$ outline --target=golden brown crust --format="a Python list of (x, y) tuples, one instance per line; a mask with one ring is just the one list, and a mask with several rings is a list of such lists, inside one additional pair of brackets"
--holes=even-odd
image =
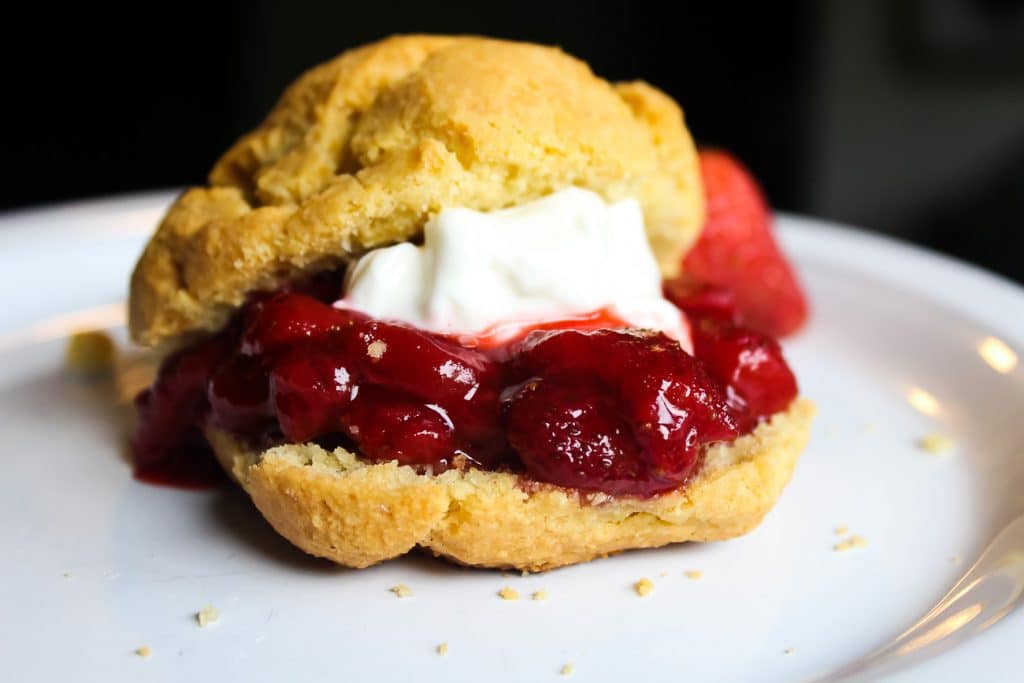
[(654, 547), (676, 542), (724, 540), (754, 529), (781, 494), (808, 439), (815, 406), (807, 400), (797, 400), (792, 406), (735, 443), (709, 448), (701, 474), (683, 491), (646, 500), (587, 495), (553, 486), (537, 486), (528, 491), (517, 475), (476, 470), (447, 472), (438, 476), (422, 475), (393, 463), (368, 465), (342, 449), (328, 452), (314, 445), (280, 446), (260, 454), (247, 451), (222, 431), (207, 430), (219, 459), (277, 531), (305, 551), (351, 567), (365, 567), (406, 552), (418, 545), (455, 562), (475, 566), (542, 570), (585, 561), (624, 549)]
[(431, 214), (449, 205), (488, 210), (522, 203), (573, 184), (596, 191), (611, 200), (633, 197), (641, 203), (652, 245), (665, 275), (672, 275), (703, 222), (704, 208), (695, 150), (679, 108), (668, 96), (641, 82), (613, 86), (594, 76), (586, 65), (554, 48), (478, 38), (404, 35), (351, 51), (309, 71), (289, 88), (263, 124), (237, 142), (212, 169), (209, 187), (188, 189), (171, 208), (145, 250), (132, 277), (129, 326), (136, 341), (153, 345), (189, 332), (218, 329), (250, 290), (276, 287), (296, 273), (335, 266), (372, 247), (412, 238)]

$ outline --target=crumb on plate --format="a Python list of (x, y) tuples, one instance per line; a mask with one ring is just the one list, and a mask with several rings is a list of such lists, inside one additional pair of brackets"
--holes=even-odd
[(952, 438), (947, 435), (937, 432), (932, 432), (921, 437), (917, 442), (917, 446), (922, 450), (933, 455), (937, 455), (945, 453), (951, 450), (955, 447), (956, 443)]
[(532, 593), (532, 599), (536, 601), (543, 601), (548, 599), (549, 595), (547, 589), (542, 588)]
[(795, 649), (791, 647), (787, 648), (785, 648), (784, 653), (784, 654), (788, 655), (792, 655), (795, 651)]
[(220, 616), (219, 611), (211, 605), (207, 605), (200, 609), (196, 616), (196, 620), (199, 626), (204, 628), (218, 621)]
[(858, 535), (854, 535), (841, 541), (834, 546), (833, 550), (841, 552), (856, 548), (864, 548), (868, 546), (868, 542), (865, 537)]
[(141, 658), (145, 659), (150, 657), (152, 653), (151, 647), (144, 645), (135, 649), (134, 654)]
[(516, 590), (511, 587), (506, 585), (498, 593), (499, 597), (503, 600), (519, 600), (519, 594)]
[(115, 356), (115, 348), (113, 340), (106, 332), (97, 330), (75, 332), (69, 339), (65, 355), (65, 361), (67, 368), (76, 374), (87, 376), (99, 375), (111, 371), (113, 367)]
[(449, 645), (445, 642), (441, 642), (437, 647), (437, 654), (440, 656), (447, 656), (449, 649)]
[(654, 584), (649, 578), (642, 578), (634, 584), (634, 590), (639, 596), (644, 597), (652, 593), (654, 589)]
[(572, 675), (575, 666), (571, 663), (567, 663), (561, 667), (559, 674), (563, 676), (567, 676)]
[(692, 580), (697, 580), (701, 579), (703, 575), (702, 571), (696, 570), (689, 570), (684, 572), (684, 575), (688, 578)]
[(400, 598), (404, 598), (413, 596), (414, 594), (411, 588), (405, 584), (400, 583), (396, 585), (389, 589), (396, 597)]
[(844, 524), (838, 526), (834, 529), (834, 533), (838, 536), (842, 536), (849, 533), (849, 526)]

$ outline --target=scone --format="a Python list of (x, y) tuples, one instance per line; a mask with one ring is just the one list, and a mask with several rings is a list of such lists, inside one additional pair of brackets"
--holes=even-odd
[(688, 314), (663, 296), (662, 279), (674, 277), (704, 223), (705, 209), (697, 156), (679, 108), (669, 97), (643, 82), (610, 85), (558, 49), (479, 38), (406, 36), (355, 49), (306, 73), (289, 88), (263, 124), (237, 142), (214, 166), (208, 187), (189, 189), (173, 205), (147, 246), (131, 279), (130, 326), (134, 339), (167, 352), (154, 386), (138, 397), (140, 425), (134, 444), (139, 477), (194, 483), (207, 478), (215, 461), (244, 488), (273, 527), (301, 549), (348, 566), (364, 567), (420, 547), (464, 565), (540, 570), (634, 548), (735, 537), (754, 528), (779, 497), (806, 442), (813, 413), (774, 339), (701, 309)]

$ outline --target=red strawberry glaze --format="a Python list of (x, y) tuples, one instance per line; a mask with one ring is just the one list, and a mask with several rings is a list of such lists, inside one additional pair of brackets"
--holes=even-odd
[(646, 496), (678, 487), (690, 477), (697, 466), (700, 446), (707, 442), (733, 439), (739, 435), (721, 387), (707, 375), (699, 362), (662, 334), (611, 330), (569, 331), (532, 333), (525, 341), (517, 362), (522, 376), (530, 378), (507, 399), (509, 442), (532, 474), (545, 481), (573, 488)]
[(731, 412), (735, 417), (742, 433), (750, 431), (762, 420), (786, 408), (797, 393), (797, 380), (783, 357), (777, 340), (750, 329), (705, 318), (696, 325), (692, 332), (696, 354), (703, 361), (709, 372), (724, 382)]
[(487, 337), (473, 345), (405, 325), (375, 320), (308, 295), (285, 292), (252, 300), (228, 330), (167, 359), (154, 386), (139, 398), (141, 424), (135, 439), (136, 475), (143, 479), (201, 483), (216, 470), (209, 455), (182, 455), (180, 448), (199, 434), (199, 427), (210, 423), (258, 446), (315, 441), (345, 444), (370, 461), (392, 460), (437, 471), (457, 465), (518, 471), (535, 480), (588, 491), (647, 497), (683, 486), (697, 471), (703, 444), (734, 439), (785, 406), (796, 396), (796, 385), (774, 340), (711, 318), (694, 326), (695, 358), (661, 333), (628, 330), (606, 310), (572, 320), (541, 324), (525, 335), (499, 345)]
[(629, 327), (629, 323), (617, 315), (611, 307), (605, 308), (557, 320), (522, 324), (512, 323), (494, 326), (473, 337), (456, 337), (457, 342), (468, 348), (474, 348), (493, 351), (496, 355), (501, 356), (503, 350), (509, 350), (513, 346), (510, 342), (521, 339), (531, 332), (572, 329), (577, 330), (621, 329)]
[(139, 425), (132, 440), (135, 477), (151, 483), (175, 485), (184, 488), (204, 488), (224, 478), (197, 425), (210, 408), (206, 403), (206, 387), (211, 375), (226, 353), (229, 340), (226, 333), (169, 356), (163, 363), (155, 383), (135, 399)]
[(737, 307), (736, 296), (731, 290), (706, 284), (699, 284), (684, 275), (664, 283), (663, 288), (663, 296), (688, 315), (690, 320), (712, 319), (721, 322), (737, 324), (741, 322)]

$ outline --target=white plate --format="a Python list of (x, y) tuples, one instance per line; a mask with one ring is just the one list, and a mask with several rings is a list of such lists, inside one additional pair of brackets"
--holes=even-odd
[[(782, 218), (783, 236), (809, 287), (814, 305), (813, 324), (786, 346), (805, 393), (821, 406), (812, 442), (781, 502), (756, 532), (735, 541), (630, 553), (585, 565), (528, 577), (461, 569), (417, 555), (362, 571), (342, 570), (299, 553), (273, 533), (240, 494), (160, 489), (133, 481), (111, 417), (86, 387), (62, 374), (63, 336), (74, 327), (116, 324), (134, 257), (171, 196), (153, 194), (10, 215), (0, 220), (0, 420), (4, 467), (1, 482), (0, 658), (7, 680), (441, 680), (556, 680), (563, 664), (574, 664), (574, 679), (590, 681), (800, 680), (833, 669), (900, 632), (942, 595), (1002, 524), (1024, 509), (1024, 380), (1020, 365), (1000, 374), (977, 351), (988, 337), (1024, 350), (1024, 291), (983, 272), (900, 244), (804, 219)], [(898, 680), (1016, 680), (1024, 614), (1017, 612), (968, 644), (898, 675)], [(937, 458), (918, 449), (914, 440), (935, 430), (956, 438), (955, 452)], [(869, 540), (868, 548), (835, 552), (840, 524)], [(218, 623), (200, 630), (193, 614), (209, 602), (222, 612)], [(655, 593), (640, 599), (631, 585), (643, 576), (655, 581)], [(524, 598), (502, 602), (496, 592), (508, 583)], [(401, 581), (416, 594), (400, 600), (387, 590)], [(546, 603), (527, 599), (539, 587), (550, 592)], [(147, 660), (133, 654), (143, 644), (153, 649)], [(451, 649), (445, 658), (434, 651), (444, 641)], [(685, 577), (687, 569), (704, 572), (699, 581)]]

